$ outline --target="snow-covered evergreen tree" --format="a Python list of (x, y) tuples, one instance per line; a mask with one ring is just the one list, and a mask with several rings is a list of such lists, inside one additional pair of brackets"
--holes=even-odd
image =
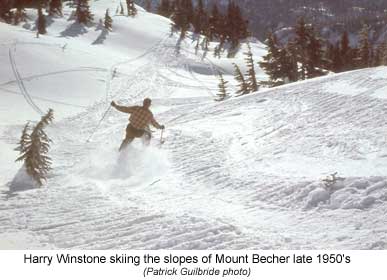
[(46, 178), (48, 173), (51, 169), (51, 159), (47, 155), (50, 145), (51, 141), (43, 129), (54, 120), (53, 111), (51, 108), (46, 115), (44, 115), (34, 128), (30, 128), (29, 124), (27, 123), (23, 130), (22, 134), (21, 139), (18, 146), (15, 150), (19, 151), (20, 155), (15, 161), (23, 161), (25, 169), (27, 173), (38, 185), (42, 186), (43, 182)]
[(249, 86), (240, 68), (237, 64), (233, 63), (234, 69), (234, 76), (237, 82), (238, 82), (238, 86), (239, 88), (237, 92), (235, 92), (239, 95), (249, 94)]

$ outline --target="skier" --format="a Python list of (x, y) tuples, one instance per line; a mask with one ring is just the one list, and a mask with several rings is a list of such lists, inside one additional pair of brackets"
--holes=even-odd
[(113, 100), (110, 105), (121, 112), (131, 114), (129, 119), (129, 123), (126, 129), (126, 136), (121, 145), (120, 146), (119, 151), (125, 149), (135, 138), (139, 138), (145, 135), (145, 144), (149, 145), (151, 137), (151, 133), (148, 128), (150, 124), (159, 129), (165, 129), (165, 126), (160, 124), (154, 119), (153, 114), (150, 110), (151, 102), (151, 98), (145, 98), (143, 101), (143, 106), (132, 106), (128, 107), (122, 106), (117, 105)]

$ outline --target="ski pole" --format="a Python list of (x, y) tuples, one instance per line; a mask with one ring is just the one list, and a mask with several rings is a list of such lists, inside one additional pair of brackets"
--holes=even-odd
[(163, 135), (164, 129), (162, 129), (160, 137), (160, 145), (164, 144)]
[(89, 143), (92, 138), (94, 135), (96, 131), (97, 131), (101, 124), (108, 114), (109, 110), (110, 112), (111, 106), (109, 106), (109, 107), (106, 111), (101, 119), (94, 130), (91, 134), (89, 138), (87, 139), (86, 143)]

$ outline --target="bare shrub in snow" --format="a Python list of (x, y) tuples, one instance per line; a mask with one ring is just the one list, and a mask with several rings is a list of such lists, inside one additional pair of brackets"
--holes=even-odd
[(346, 179), (342, 177), (337, 177), (338, 172), (336, 172), (328, 176), (324, 179), (321, 181), (323, 181), (326, 188), (329, 189), (339, 181), (342, 181)]

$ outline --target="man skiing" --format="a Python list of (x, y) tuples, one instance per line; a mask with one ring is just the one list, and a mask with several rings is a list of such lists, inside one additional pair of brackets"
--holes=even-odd
[(151, 137), (151, 132), (147, 130), (147, 129), (150, 124), (159, 129), (165, 129), (165, 126), (160, 124), (154, 119), (153, 114), (150, 110), (151, 102), (151, 98), (145, 98), (143, 101), (143, 106), (129, 106), (131, 107), (121, 106), (117, 105), (113, 100), (110, 105), (121, 112), (130, 114), (129, 123), (126, 129), (126, 136), (121, 145), (120, 146), (119, 151), (124, 149), (136, 138), (140, 138), (145, 134), (146, 144), (149, 145)]

